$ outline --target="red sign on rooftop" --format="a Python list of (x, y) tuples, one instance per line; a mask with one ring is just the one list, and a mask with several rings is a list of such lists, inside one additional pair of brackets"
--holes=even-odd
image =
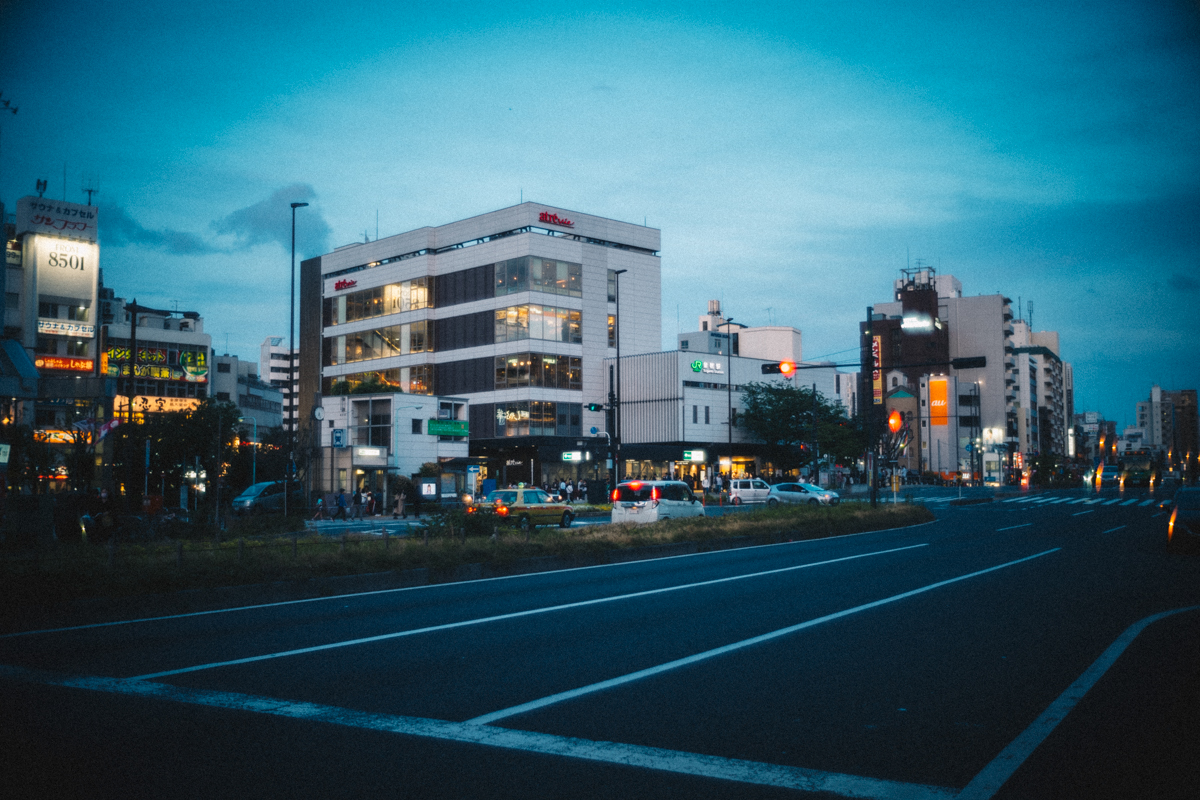
[(347, 280), (343, 279), (335, 282), (334, 289), (337, 291), (355, 287), (358, 281), (354, 280)]
[(541, 222), (567, 227), (573, 227), (574, 225), (573, 221), (565, 218), (561, 218), (556, 214), (544, 211), (540, 213), (539, 220)]

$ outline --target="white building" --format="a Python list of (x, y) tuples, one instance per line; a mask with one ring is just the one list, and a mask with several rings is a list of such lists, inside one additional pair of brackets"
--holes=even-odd
[[(387, 393), (322, 397), (321, 407), (320, 445), (327, 454), (322, 460), (328, 473), (315, 483), (329, 492), (359, 488), (384, 493), (386, 507), (391, 507), (386, 478), (390, 474), (413, 476), (427, 463), (441, 464), (466, 460), (468, 453), (468, 413), (466, 399), (412, 394)], [(443, 493), (451, 499), (465, 492), (474, 492), (476, 471), (457, 470), (443, 473)]]
[[(535, 483), (565, 475), (561, 453), (575, 451), (582, 432), (604, 424), (603, 413), (586, 411), (585, 404), (603, 400), (609, 390), (601, 362), (616, 353), (618, 330), (623, 355), (655, 350), (661, 342), (659, 230), (530, 202), (458, 221), (346, 246), (302, 263), (299, 408), (303, 419), (317, 396), (368, 386), (403, 394), (455, 396), (469, 402), (470, 454), (484, 460), (483, 475), (505, 482), (509, 471)], [(619, 285), (621, 321), (617, 323)]]
[(217, 401), (236, 403), (242, 416), (248, 420), (252, 418), (259, 431), (282, 427), (282, 394), (280, 388), (260, 379), (256, 362), (240, 360), (236, 355), (225, 354), (214, 357), (215, 368), (212, 377), (211, 394)]
[[(282, 397), (282, 424), (285, 429), (290, 429), (293, 420), (299, 420), (299, 412), (297, 400), (298, 394), (297, 390), (300, 381), (299, 370), (299, 362), (297, 357), (295, 373), (289, 376), (289, 351), (284, 342), (284, 337), (272, 336), (265, 339), (260, 347), (260, 363), (262, 370), (262, 379), (279, 389)], [(291, 357), (296, 358), (294, 351)]]

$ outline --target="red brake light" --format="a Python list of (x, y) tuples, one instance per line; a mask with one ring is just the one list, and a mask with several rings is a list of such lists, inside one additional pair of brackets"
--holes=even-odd
[(496, 509), (496, 514), (499, 516), (507, 516), (510, 510), (505, 506), (498, 506)]
[(615, 502), (620, 499), (620, 494), (619, 489), (614, 489), (612, 493), (612, 501)]
[(660, 497), (660, 491), (659, 487), (652, 487), (651, 495), (651, 499), (657, 501)]
[(635, 491), (639, 490), (642, 484), (640, 481), (633, 481), (628, 484), (629, 487)]
[(1176, 507), (1172, 512), (1168, 525), (1168, 542), (1170, 542), (1172, 538), (1173, 534), (1173, 529), (1175, 524), (1178, 507)]

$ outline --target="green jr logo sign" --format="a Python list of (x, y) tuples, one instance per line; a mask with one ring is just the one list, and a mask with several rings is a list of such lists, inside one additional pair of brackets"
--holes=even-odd
[(690, 365), (693, 371), (698, 373), (703, 370), (703, 362), (699, 360), (693, 361)]

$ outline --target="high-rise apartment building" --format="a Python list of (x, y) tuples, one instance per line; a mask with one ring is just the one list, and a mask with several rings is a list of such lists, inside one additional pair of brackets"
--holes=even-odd
[[(294, 350), (290, 355), (283, 336), (272, 336), (264, 340), (260, 347), (261, 378), (279, 389), (282, 396), (282, 427), (286, 430), (290, 430), (294, 420), (299, 421), (298, 388), (300, 381), (298, 356)], [(294, 373), (289, 372), (293, 359), (296, 367)]]

